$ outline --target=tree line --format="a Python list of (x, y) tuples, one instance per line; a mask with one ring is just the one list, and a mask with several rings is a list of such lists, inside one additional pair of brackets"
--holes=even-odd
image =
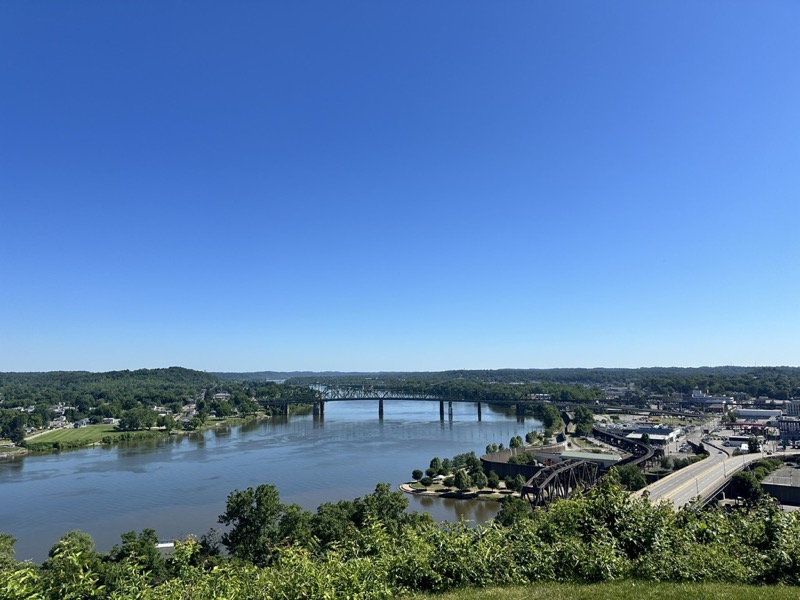
[[(235, 413), (245, 416), (261, 412), (271, 413), (276, 405), (288, 402), (296, 404), (312, 403), (320, 398), (319, 392), (306, 386), (264, 381), (224, 381), (211, 374), (178, 367), (164, 369), (148, 369), (99, 373), (80, 372), (0, 373), (0, 439), (8, 439), (17, 444), (22, 444), (27, 430), (44, 428), (56, 417), (55, 406), (71, 424), (84, 418), (95, 424), (107, 418), (118, 419), (118, 428), (124, 431), (138, 431), (156, 427), (168, 431), (176, 426), (173, 416), (180, 415), (188, 404), (195, 404), (194, 418), (183, 426), (197, 429), (211, 414), (226, 418)], [(166, 416), (159, 416), (154, 407), (164, 409)]]
[(505, 503), (495, 521), (477, 527), (467, 523), (435, 523), (428, 516), (406, 513), (406, 497), (383, 484), (365, 498), (321, 505), (314, 513), (281, 502), (276, 489), (268, 485), (231, 492), (219, 521), (229, 529), (217, 536), (183, 540), (169, 559), (155, 552), (155, 531), (123, 533), (122, 543), (104, 555), (96, 551), (89, 535), (72, 531), (57, 542), (41, 567), (13, 559), (13, 537), (0, 535), (0, 594), (5, 599), (118, 598), (160, 599), (253, 598), (388, 598), (420, 592), (439, 592), (456, 588), (513, 585), (555, 581), (584, 583), (617, 580), (648, 582), (714, 582), (798, 585), (800, 581), (800, 513), (788, 513), (758, 497), (740, 511), (700, 510), (693, 506), (676, 511), (666, 504), (653, 505), (624, 491), (613, 474), (583, 496), (555, 502), (546, 510), (532, 510), (518, 498)]

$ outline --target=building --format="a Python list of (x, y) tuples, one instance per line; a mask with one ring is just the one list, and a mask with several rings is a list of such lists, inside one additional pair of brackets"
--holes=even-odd
[(777, 424), (781, 439), (782, 442), (788, 445), (794, 445), (800, 442), (800, 418), (794, 417), (782, 417), (777, 420)]
[(599, 453), (583, 451), (566, 451), (561, 453), (560, 458), (563, 460), (574, 459), (597, 463), (602, 469), (608, 469), (613, 466), (621, 460), (621, 456), (610, 453)]
[(800, 399), (793, 399), (784, 404), (786, 416), (800, 417)]
[(751, 421), (757, 419), (771, 419), (780, 417), (783, 412), (779, 409), (755, 409), (735, 408), (732, 412), (738, 417)]

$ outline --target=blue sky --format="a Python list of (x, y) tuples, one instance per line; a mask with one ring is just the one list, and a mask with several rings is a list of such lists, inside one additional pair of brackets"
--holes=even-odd
[(294, 370), (440, 370), (453, 368), (750, 365), (800, 365), (800, 75), (800, 4), (794, 1), (525, 2), (186, 2), (28, 2), (9, 0), (0, 5), (0, 371), (129, 369), (177, 365), (209, 371)]

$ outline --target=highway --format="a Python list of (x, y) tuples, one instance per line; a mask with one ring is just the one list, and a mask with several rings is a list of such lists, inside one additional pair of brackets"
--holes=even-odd
[[(659, 480), (634, 493), (640, 497), (647, 491), (650, 501), (656, 503), (662, 501), (670, 502), (676, 510), (684, 506), (699, 496), (704, 498), (715, 492), (721, 487), (725, 480), (748, 464), (766, 457), (763, 453), (744, 454), (737, 456), (730, 456), (720, 448), (704, 442), (704, 447), (710, 452), (708, 458), (694, 463)], [(784, 454), (800, 454), (799, 450), (786, 450)]]

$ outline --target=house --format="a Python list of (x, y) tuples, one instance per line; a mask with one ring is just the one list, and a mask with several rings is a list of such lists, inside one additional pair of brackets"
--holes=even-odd
[(86, 427), (89, 423), (89, 419), (85, 418), (75, 422), (73, 425), (74, 428), (79, 428)]
[(62, 415), (50, 421), (48, 426), (52, 429), (57, 428), (61, 428), (65, 427), (69, 425), (69, 423), (66, 417)]

